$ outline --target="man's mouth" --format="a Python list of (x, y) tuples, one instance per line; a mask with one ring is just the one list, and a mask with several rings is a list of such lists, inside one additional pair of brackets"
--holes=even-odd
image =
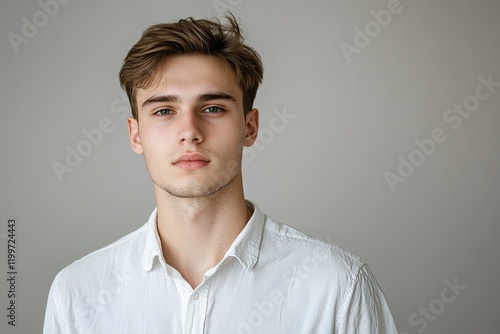
[(188, 169), (194, 169), (203, 167), (207, 165), (210, 161), (206, 156), (200, 153), (196, 152), (191, 152), (193, 153), (185, 153), (183, 154), (173, 162), (174, 165), (181, 168)]

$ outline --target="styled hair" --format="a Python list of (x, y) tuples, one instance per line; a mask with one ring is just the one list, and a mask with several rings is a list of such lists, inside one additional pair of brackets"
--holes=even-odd
[(133, 117), (138, 120), (138, 108), (136, 98), (137, 89), (148, 87), (158, 76), (166, 60), (172, 56), (195, 54), (207, 55), (219, 58), (229, 65), (235, 73), (239, 86), (243, 93), (243, 106), (245, 114), (252, 109), (257, 90), (263, 78), (263, 67), (260, 56), (254, 49), (246, 44), (241, 30), (235, 17), (231, 14), (225, 17), (228, 22), (225, 26), (217, 19), (212, 20), (187, 18), (179, 20), (178, 22), (153, 25), (146, 29), (139, 40), (129, 51), (124, 60), (119, 76), (121, 87), (126, 91), (131, 107)]

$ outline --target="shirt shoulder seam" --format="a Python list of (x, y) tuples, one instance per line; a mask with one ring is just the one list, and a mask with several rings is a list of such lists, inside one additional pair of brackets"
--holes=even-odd
[(337, 333), (342, 320), (345, 320), (345, 315), (347, 304), (352, 297), (353, 292), (356, 285), (358, 284), (361, 271), (361, 269), (368, 264), (363, 263), (358, 264), (360, 265), (354, 266), (350, 281), (346, 288), (345, 294), (339, 309), (339, 311), (335, 320), (335, 333)]
[(360, 267), (365, 264), (363, 260), (358, 256), (351, 253), (338, 246), (322, 240), (308, 235), (304, 233), (299, 231), (292, 227), (288, 225), (280, 223), (277, 223), (273, 221), (273, 223), (279, 226), (284, 226), (292, 229), (297, 232), (297, 234), (293, 234), (285, 232), (284, 234), (278, 233), (274, 230), (266, 226), (266, 230), (280, 236), (297, 240), (302, 241), (310, 242), (326, 248), (332, 251), (339, 253), (343, 256), (345, 256), (353, 260), (357, 263), (357, 267)]

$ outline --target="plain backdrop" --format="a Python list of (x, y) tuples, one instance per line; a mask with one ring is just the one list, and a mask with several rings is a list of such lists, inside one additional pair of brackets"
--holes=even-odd
[[(1, 150), (0, 199), (0, 246), (2, 277), (6, 277), (6, 243), (7, 219), (17, 218), (17, 327), (7, 326), (7, 281), (1, 278), (0, 333), (41, 333), (49, 285), (58, 271), (88, 253), (110, 243), (144, 224), (155, 205), (153, 189), (142, 157), (131, 153), (125, 121), (128, 111), (117, 77), (123, 58), (148, 25), (189, 17), (218, 17), (229, 8), (242, 23), (248, 41), (261, 54), (266, 72), (255, 103), (261, 113), (261, 131), (258, 146), (245, 151), (243, 167), (246, 195), (273, 218), (359, 255), (369, 264), (387, 297), (401, 333), (497, 333), (498, 323), (500, 232), (500, 87), (496, 83), (481, 86), (481, 79), (500, 83), (500, 2), (492, 0), (426, 0), (326, 1), (176, 0), (120, 1), (74, 0), (55, 6), (54, 1), (2, 1), (0, 5), (0, 146)], [(85, 134), (105, 123), (108, 132), (89, 146)], [(73, 168), (65, 160), (72, 149), (87, 154), (72, 160)], [(69, 168), (59, 178), (53, 167), (59, 164)], [(462, 286), (450, 291), (447, 284)]]

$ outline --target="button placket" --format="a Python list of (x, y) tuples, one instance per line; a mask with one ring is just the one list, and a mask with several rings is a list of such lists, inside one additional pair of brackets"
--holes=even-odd
[(211, 282), (210, 281), (204, 281), (201, 286), (194, 290), (188, 302), (188, 306), (185, 332), (190, 334), (197, 333), (202, 334), (204, 330), (205, 318), (206, 318), (208, 302), (208, 294)]

